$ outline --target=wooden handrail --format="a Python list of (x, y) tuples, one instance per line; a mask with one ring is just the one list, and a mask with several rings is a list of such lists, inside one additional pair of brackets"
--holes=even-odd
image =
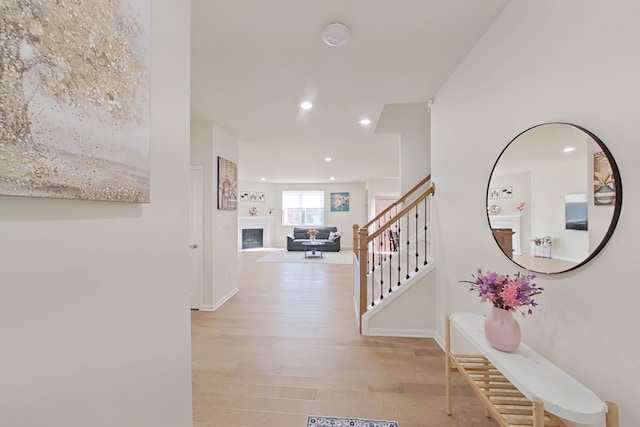
[[(431, 183), (430, 187), (420, 196), (396, 214), (396, 217), (400, 218), (407, 214), (409, 211), (429, 196), (435, 194), (435, 184)], [(367, 243), (371, 242), (374, 239), (391, 227), (392, 222), (388, 222), (373, 233), (367, 237)], [(367, 228), (366, 226), (362, 228)]]
[(395, 207), (400, 204), (404, 202), (409, 196), (415, 192), (424, 185), (432, 178), (430, 174), (421, 181), (395, 202), (390, 205), (384, 210), (381, 212), (373, 219), (363, 226), (363, 228), (367, 228), (373, 224), (385, 215)]

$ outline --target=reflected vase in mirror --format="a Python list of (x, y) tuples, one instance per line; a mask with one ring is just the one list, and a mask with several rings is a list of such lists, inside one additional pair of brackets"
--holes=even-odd
[[(577, 125), (566, 123), (546, 123), (529, 128), (515, 137), (500, 154), (492, 170), (487, 190), (486, 204), (488, 221), (498, 247), (516, 264), (531, 271), (549, 274), (570, 271), (586, 263), (601, 251), (613, 233), (621, 211), (622, 195), (622, 183), (617, 165), (610, 151), (600, 139), (589, 131)], [(509, 245), (501, 239), (496, 230), (507, 230), (513, 237)], [(554, 242), (541, 247), (541, 241)]]

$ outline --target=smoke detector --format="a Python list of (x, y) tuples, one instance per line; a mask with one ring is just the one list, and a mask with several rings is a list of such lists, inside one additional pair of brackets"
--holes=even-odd
[(350, 32), (349, 28), (345, 25), (339, 22), (335, 22), (330, 24), (326, 26), (322, 33), (322, 38), (324, 42), (328, 45), (333, 47), (338, 46), (344, 45), (348, 40), (350, 36)]

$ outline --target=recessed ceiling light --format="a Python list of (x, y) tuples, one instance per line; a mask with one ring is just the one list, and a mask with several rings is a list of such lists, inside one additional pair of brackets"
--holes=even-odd
[(304, 110), (308, 110), (312, 109), (313, 106), (311, 102), (305, 101), (300, 104), (300, 108), (302, 108)]
[(261, 177), (261, 179), (260, 177), (261, 181), (265, 181), (266, 179), (266, 177)]
[(335, 180), (335, 177), (331, 176), (333, 177), (330, 177), (330, 180), (333, 181)]
[(567, 153), (574, 151), (576, 149), (573, 147), (567, 147), (562, 150)]
[(369, 125), (371, 122), (371, 120), (367, 118), (364, 118), (360, 120), (359, 119), (359, 123), (362, 125)]
[(327, 162), (331, 162), (332, 160), (332, 158), (328, 156), (323, 159)]

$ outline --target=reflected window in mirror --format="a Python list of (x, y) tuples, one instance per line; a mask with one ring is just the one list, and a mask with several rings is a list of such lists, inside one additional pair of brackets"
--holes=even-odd
[[(486, 203), (488, 222), (495, 240), (501, 250), (518, 265), (531, 271), (548, 274), (565, 272), (577, 268), (592, 259), (603, 248), (615, 229), (620, 214), (622, 199), (622, 183), (615, 160), (603, 142), (591, 132), (579, 126), (566, 123), (546, 123), (529, 128), (514, 138), (501, 153), (493, 168), (487, 189)], [(505, 244), (504, 237), (508, 232), (512, 235), (511, 245)]]

